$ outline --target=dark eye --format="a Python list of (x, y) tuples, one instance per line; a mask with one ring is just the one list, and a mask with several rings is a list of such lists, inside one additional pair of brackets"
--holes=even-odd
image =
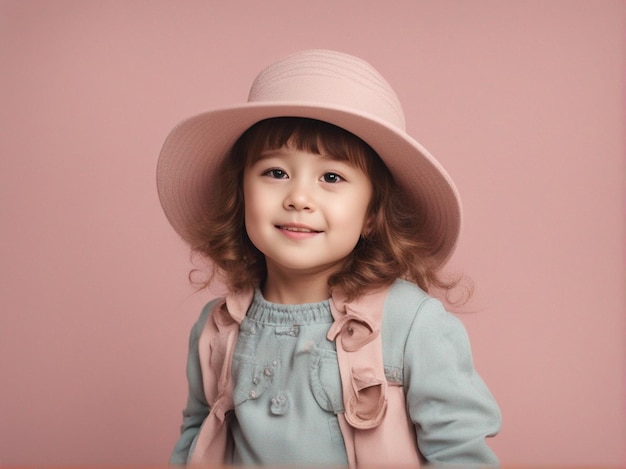
[(287, 177), (286, 172), (280, 169), (270, 169), (263, 174), (267, 176), (276, 179), (282, 179)]
[(323, 181), (327, 183), (336, 183), (342, 181), (342, 177), (337, 174), (328, 172), (330, 173), (325, 173), (322, 178)]

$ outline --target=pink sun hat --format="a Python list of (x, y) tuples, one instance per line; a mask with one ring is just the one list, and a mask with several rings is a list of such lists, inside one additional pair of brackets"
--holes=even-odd
[(386, 164), (416, 216), (424, 219), (424, 225), (437, 246), (431, 254), (436, 266), (442, 266), (453, 252), (460, 232), (462, 211), (457, 190), (451, 178), (437, 160), (419, 143), (406, 133), (404, 114), (398, 98), (389, 84), (372, 66), (357, 57), (330, 50), (306, 50), (285, 57), (262, 70), (252, 84), (247, 102), (229, 107), (210, 111), (185, 119), (170, 132), (161, 150), (157, 166), (157, 189), (163, 209), (169, 222), (185, 241), (190, 240), (190, 227), (205, 219), (215, 201), (213, 196), (214, 181), (221, 163), (229, 154), (235, 142), (249, 127), (264, 119), (278, 117), (300, 117), (321, 120), (338, 126), (356, 135), (372, 147)]

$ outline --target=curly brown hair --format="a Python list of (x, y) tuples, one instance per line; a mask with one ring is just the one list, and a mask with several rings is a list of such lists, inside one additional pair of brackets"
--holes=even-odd
[(264, 256), (252, 243), (247, 235), (244, 222), (243, 172), (263, 151), (288, 145), (292, 148), (317, 154), (326, 153), (339, 160), (347, 161), (363, 170), (372, 181), (373, 193), (368, 212), (368, 230), (345, 261), (341, 270), (331, 275), (328, 281), (329, 288), (339, 288), (351, 300), (365, 292), (385, 286), (400, 278), (414, 282), (427, 292), (433, 287), (445, 290), (452, 288), (457, 282), (445, 282), (439, 276), (430, 254), (437, 249), (436, 241), (429, 238), (420, 214), (411, 212), (403, 201), (404, 195), (382, 160), (370, 146), (357, 136), (341, 128), (325, 122), (307, 118), (281, 117), (263, 120), (249, 128), (238, 140), (220, 168), (220, 180), (215, 182), (216, 210), (204, 221), (193, 227), (191, 245), (193, 251), (209, 259), (213, 265), (213, 273), (203, 286), (208, 286), (217, 274), (229, 289), (238, 290), (261, 286), (267, 275)]

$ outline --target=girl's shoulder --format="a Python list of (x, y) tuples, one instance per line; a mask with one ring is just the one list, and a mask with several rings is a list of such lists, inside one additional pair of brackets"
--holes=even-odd
[(432, 303), (432, 307), (436, 307), (439, 302), (430, 296), (416, 284), (402, 279), (398, 279), (391, 285), (384, 304), (383, 328), (391, 329), (400, 328), (404, 330), (409, 328), (417, 313)]
[(402, 371), (405, 345), (417, 314), (423, 306), (431, 297), (417, 285), (404, 280), (398, 279), (391, 286), (385, 300), (381, 328), (383, 352), (383, 358), (386, 374), (395, 377)]
[(457, 315), (448, 311), (441, 301), (431, 296), (415, 284), (404, 280), (397, 280), (392, 284), (385, 302), (383, 318), (383, 328), (399, 328), (404, 331), (411, 329), (427, 329), (440, 332), (464, 330), (464, 325)]
[(216, 298), (205, 304), (200, 313), (198, 318), (192, 327), (190, 335), (190, 341), (194, 341), (197, 342), (205, 327), (206, 322), (211, 315), (216, 306), (221, 304), (226, 300), (223, 298)]
[(459, 334), (464, 334), (464, 327), (459, 319), (445, 309), (442, 303), (429, 295), (417, 285), (404, 280), (396, 280), (391, 286), (384, 304), (384, 311), (381, 329), (384, 356), (386, 363), (393, 363), (399, 366), (402, 362), (405, 351), (405, 346), (409, 340), (414, 341), (424, 342), (424, 335), (433, 338)]

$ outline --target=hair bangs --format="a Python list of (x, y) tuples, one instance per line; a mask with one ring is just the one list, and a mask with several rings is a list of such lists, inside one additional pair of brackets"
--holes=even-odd
[(365, 171), (369, 170), (371, 166), (371, 160), (377, 156), (373, 150), (362, 140), (353, 134), (335, 125), (314, 119), (290, 117), (280, 117), (263, 120), (251, 127), (242, 137), (248, 150), (246, 157), (246, 165), (252, 164), (259, 158), (263, 151), (286, 147), (310, 153), (328, 156), (333, 159), (346, 162)]

